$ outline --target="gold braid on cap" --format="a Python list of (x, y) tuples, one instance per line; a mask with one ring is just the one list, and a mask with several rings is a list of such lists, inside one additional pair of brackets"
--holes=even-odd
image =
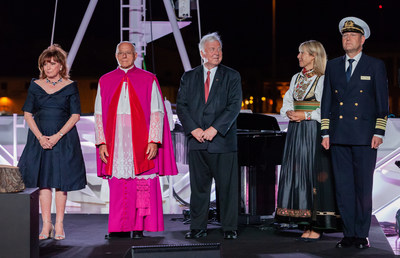
[(341, 30), (342, 33), (349, 32), (356, 32), (360, 33), (364, 35), (364, 30), (359, 25), (355, 24), (352, 20), (349, 20), (345, 22), (343, 28)]

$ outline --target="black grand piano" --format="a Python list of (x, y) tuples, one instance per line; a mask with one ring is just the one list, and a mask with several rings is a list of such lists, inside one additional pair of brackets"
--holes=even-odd
[(282, 132), (275, 117), (262, 114), (252, 113), (240, 113), (237, 120), (238, 156), (240, 171), (239, 175), (240, 193), (240, 211), (239, 222), (243, 224), (258, 224), (261, 220), (270, 218), (275, 210), (275, 199), (277, 183), (276, 172), (276, 166), (281, 164), (286, 136), (286, 132)]

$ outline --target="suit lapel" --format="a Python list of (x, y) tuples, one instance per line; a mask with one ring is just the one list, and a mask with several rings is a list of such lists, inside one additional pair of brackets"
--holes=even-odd
[(353, 88), (354, 88), (354, 84), (355, 84), (359, 81), (362, 71), (364, 71), (366, 66), (367, 66), (366, 57), (365, 59), (364, 54), (362, 54), (360, 59), (358, 62), (357, 66), (356, 66), (352, 75), (347, 85), (345, 93), (346, 93)]
[(367, 64), (365, 61), (365, 59), (364, 54), (362, 54), (358, 64), (357, 65), (350, 80), (350, 81), (359, 79), (361, 75), (361, 71), (364, 71)]
[(198, 82), (198, 86), (195, 88), (197, 88), (198, 94), (197, 96), (200, 96), (200, 101), (202, 101), (202, 103), (205, 103), (205, 99), (204, 84), (204, 69), (202, 65), (201, 65), (197, 71), (196, 70), (195, 81)]
[(338, 85), (340, 85), (338, 88), (340, 93), (342, 93), (346, 91), (348, 87), (346, 86), (348, 85), (346, 77), (346, 68), (345, 64), (346, 60), (346, 56), (342, 56), (344, 57), (342, 58), (338, 68), (339, 70), (338, 77), (339, 81)]
[[(221, 65), (218, 66), (218, 67), (212, 83), (211, 85), (212, 85), (209, 95), (208, 100), (206, 104), (207, 105), (213, 100), (215, 95), (216, 95), (220, 84), (223, 78), (223, 73), (224, 75), (223, 69)], [(204, 89), (203, 91), (203, 96), (204, 94)]]

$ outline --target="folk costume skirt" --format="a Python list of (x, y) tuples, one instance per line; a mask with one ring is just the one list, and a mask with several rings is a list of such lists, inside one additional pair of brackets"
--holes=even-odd
[(335, 229), (337, 226), (337, 211), (335, 199), (334, 183), (329, 152), (323, 149), (321, 144), (320, 123), (314, 120), (306, 120), (299, 123), (295, 122), (289, 123), (279, 181), (277, 207), (275, 215), (275, 221), (283, 223), (287, 223), (308, 224), (321, 229)]

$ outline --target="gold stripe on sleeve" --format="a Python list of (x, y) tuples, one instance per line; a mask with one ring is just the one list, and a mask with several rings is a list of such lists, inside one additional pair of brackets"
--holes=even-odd
[(382, 118), (377, 118), (376, 120), (376, 124), (375, 128), (378, 129), (382, 130), (386, 130), (387, 120)]
[(329, 130), (329, 126), (330, 120), (328, 119), (322, 119), (321, 122), (321, 130)]

